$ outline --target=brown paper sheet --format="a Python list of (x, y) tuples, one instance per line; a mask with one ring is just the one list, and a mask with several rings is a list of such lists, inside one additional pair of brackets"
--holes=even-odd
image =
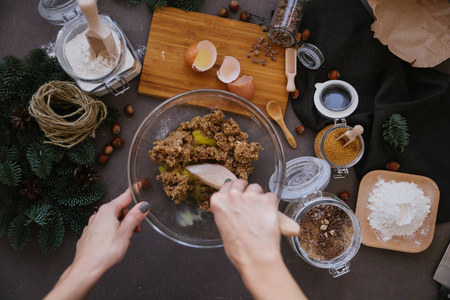
[(374, 32), (374, 37), (389, 48), (391, 52), (403, 60), (408, 62), (415, 67), (433, 67), (450, 58), (450, 5), (448, 0), (367, 0), (374, 13), (375, 21), (371, 27)]

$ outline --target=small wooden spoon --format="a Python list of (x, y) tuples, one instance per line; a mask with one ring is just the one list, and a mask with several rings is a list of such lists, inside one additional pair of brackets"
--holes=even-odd
[(285, 51), (285, 74), (287, 78), (287, 83), (286, 90), (289, 92), (294, 92), (296, 89), (294, 80), (296, 75), (297, 67), (297, 50), (294, 48), (286, 48)]
[[(220, 189), (226, 179), (237, 180), (236, 176), (224, 166), (217, 164), (209, 164), (205, 163), (205, 164), (190, 165), (186, 167), (189, 172), (203, 183), (216, 189)], [(283, 235), (288, 236), (298, 236), (300, 233), (300, 228), (299, 224), (278, 210), (278, 223), (280, 231)]]
[(99, 52), (105, 49), (109, 54), (111, 56), (117, 59), (119, 56), (118, 50), (116, 45), (111, 31), (108, 27), (101, 23), (99, 18), (97, 4), (95, 0), (78, 0), (78, 4), (82, 12), (86, 19), (88, 24), (88, 28), (85, 34), (86, 37), (90, 46), (90, 50), (93, 56), (93, 57), (97, 57)]
[(356, 125), (353, 129), (347, 131), (339, 136), (336, 140), (343, 140), (344, 142), (343, 148), (349, 145), (350, 143), (354, 141), (357, 136), (362, 134), (364, 132), (364, 128), (360, 125)]
[(290, 146), (295, 149), (297, 148), (297, 144), (294, 138), (290, 132), (287, 128), (284, 121), (281, 108), (278, 102), (274, 101), (271, 101), (266, 104), (266, 110), (270, 117), (271, 117), (278, 123), (282, 130)]

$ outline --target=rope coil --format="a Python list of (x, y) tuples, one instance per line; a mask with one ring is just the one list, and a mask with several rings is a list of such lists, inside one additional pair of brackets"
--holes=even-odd
[[(95, 99), (82, 91), (73, 83), (60, 81), (52, 81), (40, 87), (38, 91), (32, 96), (29, 107), (30, 114), (35, 118), (44, 134), (51, 141), (44, 141), (44, 143), (52, 144), (66, 148), (70, 148), (79, 143), (89, 136), (95, 137), (95, 131), (107, 115), (107, 109), (105, 104), (101, 101)], [(57, 106), (64, 109), (76, 109), (76, 110), (64, 115), (57, 114), (52, 107)], [(78, 117), (73, 121), (69, 121), (75, 117)]]

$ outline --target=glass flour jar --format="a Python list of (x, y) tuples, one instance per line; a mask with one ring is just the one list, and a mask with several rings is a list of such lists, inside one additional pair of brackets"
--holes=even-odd
[[(308, 218), (311, 214), (320, 209), (325, 208), (332, 209), (341, 216), (345, 216), (346, 221), (343, 225), (339, 226), (334, 223), (336, 219), (331, 216), (326, 216), (326, 220), (318, 226), (330, 227), (325, 229), (322, 227), (316, 228), (316, 232), (322, 233), (320, 237), (324, 243), (329, 239), (327, 246), (333, 246), (330, 241), (333, 239), (336, 243), (338, 237), (342, 239), (341, 243), (346, 245), (336, 255), (330, 259), (323, 259), (311, 254), (311, 249), (306, 249), (304, 240), (310, 237), (301, 234), (299, 237), (288, 237), (288, 243), (297, 255), (310, 264), (316, 267), (328, 269), (334, 278), (350, 272), (350, 260), (355, 256), (359, 249), (362, 237), (360, 224), (354, 212), (341, 200), (334, 195), (323, 191), (329, 183), (331, 172), (330, 166), (322, 159), (304, 156), (289, 161), (286, 165), (286, 177), (281, 199), (289, 203), (284, 211), (286, 215), (300, 224)], [(275, 180), (270, 179), (269, 187), (272, 191), (275, 185)]]
[[(83, 60), (78, 61), (74, 60), (74, 53), (82, 58), (84, 52), (88, 52), (89, 50), (86, 38), (84, 37), (84, 33), (88, 26), (86, 19), (82, 16), (77, 17), (66, 23), (58, 33), (55, 46), (55, 50), (58, 61), (66, 73), (73, 78), (81, 89), (86, 92), (92, 93), (97, 96), (102, 96), (110, 92), (114, 95), (120, 95), (130, 88), (128, 82), (140, 73), (142, 67), (137, 55), (133, 47), (116, 22), (106, 15), (99, 15), (100, 21), (110, 29), (113, 35), (118, 49), (120, 53), (119, 58), (109, 65), (107, 69), (101, 69), (102, 73), (97, 73), (99, 69), (89, 68), (93, 72), (87, 72), (83, 66), (77, 64)], [(100, 62), (98, 66), (103, 67)], [(92, 64), (97, 63), (93, 60)]]
[(82, 14), (81, 13), (77, 0), (39, 0), (38, 10), (40, 15), (44, 18), (50, 23), (54, 25), (63, 25), (72, 19)]

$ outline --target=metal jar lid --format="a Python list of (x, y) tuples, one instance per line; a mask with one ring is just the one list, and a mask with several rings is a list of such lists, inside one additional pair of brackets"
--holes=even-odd
[(38, 10), (41, 16), (46, 19), (50, 24), (63, 26), (63, 25), (72, 19), (81, 15), (77, 0), (39, 0)]
[[(286, 177), (281, 199), (282, 200), (290, 202), (302, 199), (302, 198), (313, 194), (317, 191), (323, 190), (329, 183), (331, 172), (331, 168), (324, 160), (313, 157), (303, 156), (287, 162), (286, 167)], [(272, 176), (269, 183), (269, 189), (273, 192), (275, 185), (274, 178)]]
[(313, 45), (308, 43), (301, 43), (297, 51), (297, 56), (299, 60), (302, 64), (303, 65), (309, 69), (315, 70), (321, 68), (323, 64), (324, 61), (324, 57), (320, 49)]

